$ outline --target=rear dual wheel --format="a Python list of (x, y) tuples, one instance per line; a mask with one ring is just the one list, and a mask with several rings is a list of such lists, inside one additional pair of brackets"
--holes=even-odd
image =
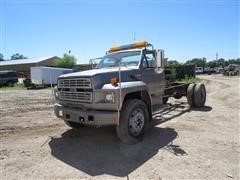
[(196, 84), (191, 84), (188, 86), (187, 93), (187, 99), (188, 103), (190, 106), (191, 107), (195, 107), (199, 108), (204, 106), (205, 105), (206, 97), (206, 89), (204, 84), (203, 83), (200, 83)]

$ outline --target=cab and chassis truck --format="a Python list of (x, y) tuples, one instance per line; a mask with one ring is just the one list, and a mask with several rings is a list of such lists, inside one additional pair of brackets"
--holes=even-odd
[(112, 47), (100, 61), (94, 69), (90, 70), (61, 75), (58, 79), (57, 85), (54, 89), (54, 93), (56, 101), (54, 108), (55, 115), (59, 118), (63, 119), (66, 124), (73, 128), (81, 128), (86, 126), (95, 127), (110, 125), (116, 126), (116, 131), (120, 140), (125, 143), (134, 143), (138, 142), (149, 128), (153, 120), (152, 116), (157, 111), (166, 103), (169, 96), (178, 99), (186, 95), (189, 107), (203, 107), (206, 100), (206, 90), (203, 83), (194, 84), (178, 83), (168, 81), (165, 75), (165, 64), (164, 51), (160, 49), (154, 49), (152, 45), (146, 41), (141, 41), (132, 44), (121, 46)]

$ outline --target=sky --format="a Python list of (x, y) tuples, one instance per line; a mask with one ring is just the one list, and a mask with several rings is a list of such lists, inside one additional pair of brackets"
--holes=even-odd
[(146, 40), (153, 44), (155, 49), (164, 49), (166, 57), (170, 59), (176, 59), (183, 62), (193, 58), (199, 58), (206, 57), (208, 61), (215, 59), (218, 51), (218, 56), (227, 59), (240, 57), (239, 52), (239, 1), (233, 0), (199, 0), (195, 1), (185, 0), (180, 1), (172, 0), (110, 0), (82, 0), (1, 0), (0, 16), (1, 24), (0, 33), (1, 37), (0, 50), (5, 59), (9, 59), (13, 53), (19, 53), (24, 55), (29, 58), (50, 56), (54, 55), (61, 56), (71, 50), (71, 54), (75, 56), (79, 63), (88, 63), (89, 59), (103, 56), (108, 49), (113, 46), (127, 44), (137, 41)]

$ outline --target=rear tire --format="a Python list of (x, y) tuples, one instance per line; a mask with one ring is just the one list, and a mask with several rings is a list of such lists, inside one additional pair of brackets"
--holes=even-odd
[(190, 107), (194, 107), (195, 106), (194, 97), (194, 91), (196, 84), (190, 84), (187, 89), (187, 100)]
[(194, 97), (195, 107), (203, 107), (205, 103), (206, 99), (206, 89), (204, 84), (203, 83), (199, 83), (197, 84), (196, 85), (194, 91)]
[(86, 127), (86, 125), (74, 122), (70, 121), (65, 121), (64, 120), (65, 124), (74, 129), (78, 129), (81, 128)]
[(119, 125), (116, 126), (116, 131), (119, 138), (123, 143), (130, 144), (134, 144), (140, 141), (147, 130), (149, 126), (149, 114), (148, 109), (145, 103), (142, 101), (138, 99), (128, 99), (124, 104), (122, 108), (121, 115), (120, 113)]

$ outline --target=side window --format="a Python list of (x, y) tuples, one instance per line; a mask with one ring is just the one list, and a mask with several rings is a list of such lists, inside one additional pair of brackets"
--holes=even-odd
[(147, 68), (148, 66), (146, 59), (147, 58), (143, 58), (143, 65), (142, 63), (143, 68)]
[(155, 58), (153, 54), (154, 53), (146, 53), (145, 55), (148, 66), (148, 68), (154, 68), (155, 66), (155, 62), (156, 64)]

